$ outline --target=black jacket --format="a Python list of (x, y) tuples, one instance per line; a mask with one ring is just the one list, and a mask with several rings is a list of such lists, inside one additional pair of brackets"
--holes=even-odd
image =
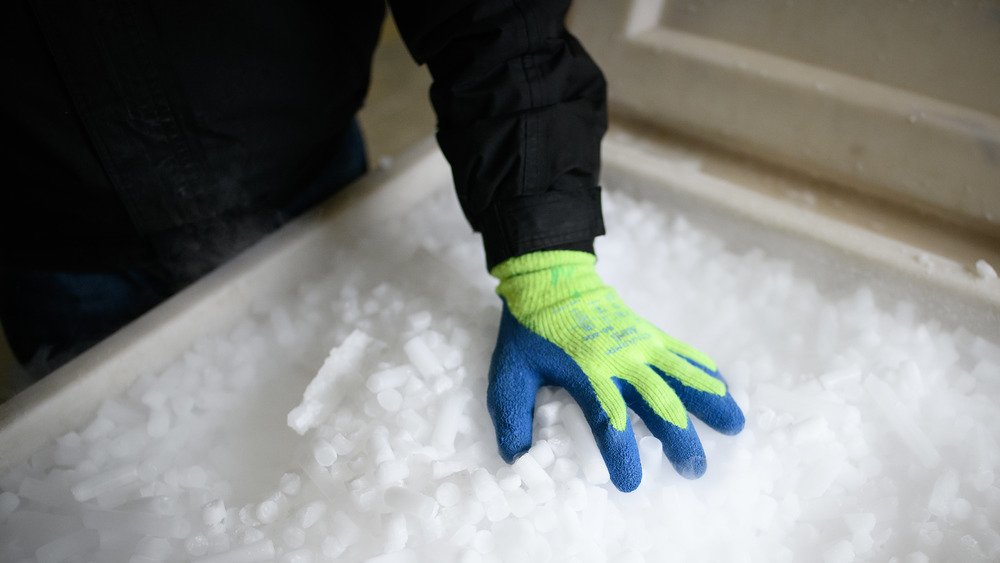
[[(382, 2), (216, 0), (160, 2), (145, 0), (21, 0), (8, 4), (2, 51), (5, 79), (0, 106), (5, 148), (2, 159), (6, 187), (0, 188), (0, 235), (3, 262), (44, 269), (89, 269), (146, 261), (177, 267), (195, 252), (211, 263), (227, 239), (253, 238), (270, 210), (280, 208), (319, 176), (342, 147), (343, 137), (367, 90), (371, 58), (385, 10)], [(568, 1), (400, 1), (390, 2), (399, 28), (414, 58), (432, 72), (431, 100), (438, 115), (438, 141), (452, 167), (459, 200), (470, 224), (483, 235), (489, 267), (513, 255), (551, 247), (591, 250), (594, 237), (603, 233), (599, 193), (599, 142), (606, 128), (605, 83), (599, 70), (563, 25)]]

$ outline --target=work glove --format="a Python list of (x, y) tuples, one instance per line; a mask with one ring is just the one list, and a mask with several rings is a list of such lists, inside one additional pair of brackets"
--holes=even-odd
[(639, 486), (642, 474), (637, 445), (626, 407), (637, 413), (653, 435), (661, 441), (665, 455), (682, 476), (694, 479), (706, 472), (706, 457), (688, 411), (722, 434), (737, 434), (744, 426), (744, 417), (711, 359), (699, 351), (664, 334), (625, 305), (615, 290), (606, 285), (595, 271), (596, 256), (586, 252), (557, 250), (535, 252), (508, 259), (489, 272), (500, 281), (497, 292), (505, 302), (490, 369), (487, 405), (494, 423), (500, 454), (509, 464), (531, 447), (533, 412), (537, 390), (543, 385), (563, 386), (582, 408), (616, 488), (628, 492)]

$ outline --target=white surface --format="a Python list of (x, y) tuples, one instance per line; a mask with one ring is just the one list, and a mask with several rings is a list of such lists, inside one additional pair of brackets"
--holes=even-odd
[(612, 105), (646, 123), (653, 123), (854, 189), (863, 190), (900, 205), (912, 205), (944, 214), (962, 224), (973, 223), (1000, 237), (1000, 146), (1000, 67), (992, 62), (1000, 56), (1000, 28), (996, 24), (996, 3), (959, 0), (952, 2), (796, 2), (769, 0), (751, 3), (698, 0), (630, 0), (626, 2), (583, 0), (574, 3), (570, 26), (607, 75)]
[[(101, 547), (118, 556), (163, 544), (141, 543), (143, 533), (166, 538), (174, 557), (210, 556), (215, 560), (318, 556), (355, 560), (396, 547), (389, 560), (505, 555), (509, 560), (543, 560), (546, 553), (568, 557), (730, 560), (739, 555), (770, 561), (816, 555), (835, 561), (862, 552), (879, 559), (925, 553), (968, 560), (997, 554), (1000, 490), (996, 482), (1000, 348), (907, 296), (916, 295), (958, 312), (968, 306), (918, 277), (902, 292), (896, 284), (865, 289), (868, 280), (844, 270), (864, 270), (879, 253), (852, 261), (814, 239), (754, 249), (769, 231), (711, 211), (671, 214), (621, 195), (606, 198), (610, 236), (600, 240), (600, 270), (630, 303), (668, 331), (713, 353), (748, 414), (748, 429), (736, 438), (721, 437), (699, 426), (709, 457), (710, 471), (700, 482), (683, 481), (655, 456), (655, 442), (639, 429), (647, 475), (638, 493), (623, 496), (612, 488), (578, 410), (564, 393), (545, 392), (540, 400), (538, 445), (527, 460), (508, 468), (497, 457), (483, 403), (486, 368), (499, 313), (490, 278), (481, 273), (481, 252), (447, 191), (447, 170), (420, 161), (393, 180), (430, 183), (437, 199), (370, 231), (355, 223), (355, 244), (329, 245), (329, 239), (271, 250), (269, 270), (241, 270), (220, 285), (270, 276), (276, 290), (264, 301), (251, 294), (230, 314), (228, 327), (175, 336), (155, 355), (156, 334), (135, 341), (160, 368), (135, 369), (136, 384), (89, 419), (61, 427), (81, 429), (34, 449), (29, 463), (0, 470), (0, 490), (26, 493), (29, 479), (44, 480), (46, 495), (22, 494), (3, 524), (4, 553), (13, 557), (77, 532), (82, 523), (101, 532)], [(341, 405), (301, 439), (285, 422), (329, 351), (357, 330), (376, 339), (361, 365), (341, 375)], [(95, 402), (107, 387), (107, 371), (80, 372), (74, 400)], [(608, 185), (643, 188), (651, 174), (633, 176), (612, 157)], [(227, 508), (222, 528), (204, 523), (206, 505), (219, 499)], [(188, 323), (162, 325), (160, 331), (185, 330), (206, 312), (195, 307), (175, 313)], [(337, 453), (326, 468), (310, 460), (319, 441)], [(81, 482), (99, 493), (82, 506), (69, 498)], [(711, 192), (692, 164), (679, 181)], [(309, 276), (291, 268), (295, 255), (319, 263)], [(388, 410), (377, 394), (397, 388), (403, 402)], [(406, 378), (373, 376), (415, 361), (425, 365), (399, 370)], [(674, 187), (669, 207), (693, 206)], [(40, 405), (62, 405), (71, 398), (52, 395)], [(7, 439), (30, 425), (4, 428)], [(7, 443), (24, 449), (27, 439), (17, 436)], [(52, 414), (42, 406), (28, 420)], [(135, 441), (134, 430), (154, 436)]]

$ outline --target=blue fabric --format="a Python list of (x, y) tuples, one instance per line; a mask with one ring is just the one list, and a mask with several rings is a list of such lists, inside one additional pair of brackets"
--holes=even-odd
[(504, 307), (496, 347), (492, 358), (487, 396), (487, 404), (495, 426), (500, 454), (509, 464), (531, 447), (534, 403), (538, 389), (543, 385), (552, 385), (564, 388), (573, 396), (586, 418), (609, 471), (612, 483), (622, 491), (633, 491), (641, 481), (641, 468), (637, 445), (630, 422), (623, 431), (614, 430), (586, 376), (579, 367), (564, 351), (525, 327)]
[(282, 224), (296, 217), (335, 194), (367, 171), (367, 153), (362, 132), (356, 118), (351, 122), (344, 134), (337, 151), (319, 175), (278, 211), (278, 222)]
[(72, 272), (50, 272), (14, 269), (3, 270), (0, 280), (0, 316), (10, 347), (29, 374), (38, 377), (47, 374), (168, 297), (171, 292), (164, 280), (140, 271)]
[[(728, 383), (726, 396), (721, 397), (707, 393), (685, 386), (674, 378), (668, 377), (655, 366), (651, 366), (673, 389), (689, 412), (701, 420), (714, 430), (726, 435), (736, 435), (743, 429), (745, 422), (744, 414), (728, 391)], [(708, 368), (691, 359), (684, 357), (687, 362), (726, 384), (725, 380), (719, 372)]]
[[(630, 421), (622, 432), (613, 428), (585, 374), (572, 358), (556, 345), (533, 332), (515, 319), (505, 305), (490, 369), (487, 405), (495, 427), (500, 455), (509, 463), (528, 450), (532, 442), (533, 411), (537, 392), (542, 385), (558, 386), (567, 390), (582, 409), (606, 464), (612, 481), (619, 490), (626, 492), (634, 490), (641, 483), (642, 473), (636, 441)], [(660, 418), (629, 383), (615, 379), (626, 403), (642, 419), (652, 434), (661, 441), (664, 453), (679, 474), (692, 479), (703, 475), (707, 466), (705, 455), (693, 423), (682, 429)], [(687, 387), (670, 377), (664, 377), (691, 413), (713, 428), (725, 434), (737, 434), (745, 424), (743, 414), (729, 393), (721, 397)], [(721, 380), (721, 375), (688, 359), (693, 365)]]

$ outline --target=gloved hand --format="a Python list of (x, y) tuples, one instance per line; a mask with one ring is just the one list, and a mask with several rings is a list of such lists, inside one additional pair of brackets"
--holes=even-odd
[(591, 253), (576, 251), (540, 251), (508, 259), (490, 271), (500, 282), (496, 292), (504, 299), (504, 308), (490, 370), (487, 404), (494, 423), (501, 456), (509, 463), (530, 447), (535, 396), (542, 384), (565, 387), (580, 406), (590, 426), (614, 484), (622, 491), (633, 491), (642, 480), (638, 449), (626, 408), (634, 410), (663, 445), (665, 455), (683, 477), (699, 478), (707, 468), (704, 450), (688, 415), (688, 410), (711, 427), (725, 434), (737, 434), (744, 426), (744, 417), (711, 360), (699, 351), (664, 334), (625, 305), (616, 292), (601, 280), (594, 269), (596, 258)]

